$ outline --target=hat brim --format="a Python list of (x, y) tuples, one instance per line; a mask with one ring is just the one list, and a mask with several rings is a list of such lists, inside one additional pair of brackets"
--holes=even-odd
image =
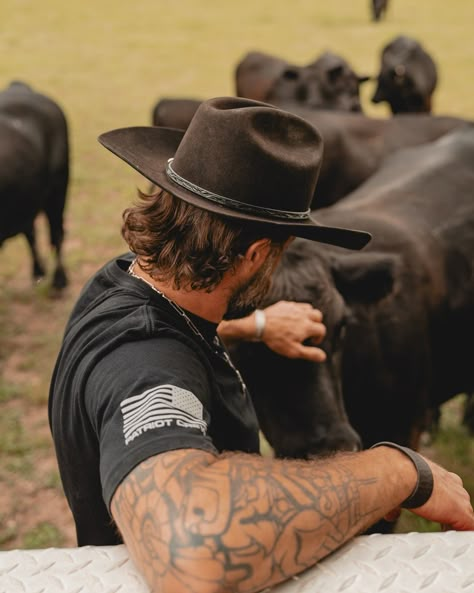
[(171, 194), (193, 205), (225, 217), (259, 223), (287, 230), (289, 235), (360, 251), (371, 239), (370, 233), (358, 230), (321, 225), (313, 216), (297, 222), (257, 215), (232, 209), (202, 197), (177, 184), (167, 176), (166, 169), (168, 159), (173, 158), (185, 132), (177, 129), (160, 127), (143, 127), (138, 126), (117, 129), (101, 134), (98, 139), (101, 144), (132, 167), (150, 181)]

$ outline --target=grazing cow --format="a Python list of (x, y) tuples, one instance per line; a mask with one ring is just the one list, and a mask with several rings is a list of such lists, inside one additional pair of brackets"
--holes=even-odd
[(325, 52), (318, 59), (306, 66), (300, 66), (289, 63), (282, 59), (259, 52), (249, 52), (235, 68), (236, 95), (273, 104), (292, 103), (313, 109), (321, 109), (351, 111), (361, 111), (359, 92), (359, 84), (369, 79), (365, 76), (358, 76), (345, 59), (331, 52)]
[(9, 238), (21, 233), (26, 236), (33, 257), (33, 278), (38, 281), (46, 274), (36, 248), (34, 222), (37, 215), (43, 211), (48, 221), (51, 244), (55, 252), (56, 264), (52, 284), (55, 289), (63, 289), (68, 283), (62, 260), (61, 251), (64, 236), (63, 219), (69, 175), (69, 156), (67, 123), (61, 108), (50, 98), (38, 93), (22, 82), (14, 82), (0, 93), (0, 207), (2, 211), (0, 218), (0, 245)]
[(343, 249), (296, 239), (285, 252), (275, 274), (267, 304), (283, 299), (309, 302), (323, 311), (327, 334), (323, 345), (328, 355), (326, 362), (318, 364), (284, 358), (271, 351), (262, 343), (240, 343), (232, 354), (251, 390), (262, 430), (278, 456), (303, 457), (320, 454), (337, 445), (331, 410), (339, 407), (341, 383), (348, 418), (367, 448), (377, 441), (389, 440), (418, 449), (420, 433), (426, 428), (431, 410), (458, 393), (474, 390), (474, 376), (470, 344), (474, 328), (474, 130), (472, 125), (449, 134), (433, 143), (400, 151), (390, 157), (376, 174), (357, 190), (333, 206), (317, 212), (321, 223), (363, 229), (372, 233), (374, 240), (361, 252), (347, 252)]
[(375, 22), (379, 21), (385, 14), (387, 10), (388, 6), (388, 0), (371, 0), (372, 17)]
[(384, 47), (382, 53), (380, 70), (377, 78), (378, 82), (375, 92), (372, 98), (372, 103), (388, 102), (393, 114), (402, 113), (428, 113), (432, 111), (432, 96), (437, 84), (437, 68), (435, 62), (418, 41), (406, 36), (399, 36)]

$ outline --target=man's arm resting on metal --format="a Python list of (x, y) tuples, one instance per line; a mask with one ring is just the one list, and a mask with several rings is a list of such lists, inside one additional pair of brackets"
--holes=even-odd
[[(154, 592), (255, 592), (285, 580), (309, 567), (396, 508), (413, 490), (416, 480), (416, 472), (410, 460), (396, 450), (381, 448), (357, 453), (344, 453), (319, 461), (278, 460), (244, 454), (213, 455), (203, 451), (186, 449), (159, 454), (138, 465), (118, 487), (112, 500), (111, 509), (115, 521), (132, 556)], [(434, 492), (428, 502), (414, 512), (458, 529), (474, 529), (472, 508), (459, 478), (430, 462), (435, 480)]]

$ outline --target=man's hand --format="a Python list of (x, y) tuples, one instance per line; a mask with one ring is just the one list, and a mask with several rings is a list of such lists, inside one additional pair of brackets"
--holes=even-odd
[(458, 475), (447, 470), (432, 461), (425, 458), (432, 470), (434, 481), (434, 485), (432, 494), (426, 503), (420, 507), (410, 510), (414, 513), (428, 520), (439, 522), (445, 529), (464, 530), (474, 530), (474, 513), (468, 492), (464, 489), (462, 480)]
[[(320, 344), (326, 333), (326, 329), (322, 321), (322, 312), (307, 303), (280, 301), (264, 309), (266, 319), (265, 328), (261, 340), (271, 349), (283, 356), (290, 358), (301, 358), (317, 362), (323, 362), (326, 358), (325, 352), (314, 344)], [(315, 345), (303, 345), (305, 340), (309, 340)]]
[[(308, 303), (280, 301), (264, 309), (265, 323), (263, 332), (259, 339), (275, 352), (289, 358), (300, 358), (316, 362), (323, 362), (326, 358), (326, 353), (315, 345), (322, 342), (326, 333), (326, 328), (322, 322), (322, 313)], [(218, 327), (219, 336), (228, 345), (237, 341), (255, 341), (257, 333), (256, 317), (255, 312), (248, 316), (240, 319), (222, 321)], [(312, 345), (302, 344), (306, 341), (310, 341)]]
[[(433, 491), (427, 502), (421, 506), (409, 510), (415, 514), (428, 520), (440, 523), (444, 529), (463, 530), (474, 530), (474, 513), (468, 492), (464, 489), (462, 480), (458, 475), (447, 470), (425, 457), (425, 461), (429, 464), (433, 475)], [(401, 509), (398, 507), (383, 517), (389, 521), (394, 521), (399, 517)]]

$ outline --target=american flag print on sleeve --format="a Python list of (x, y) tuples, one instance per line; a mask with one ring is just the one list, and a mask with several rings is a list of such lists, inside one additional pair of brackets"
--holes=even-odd
[(154, 387), (145, 391), (141, 394), (132, 396), (124, 400), (121, 404), (121, 409), (123, 417), (123, 430), (126, 446), (147, 431), (163, 427), (178, 426), (198, 429), (205, 435), (207, 431), (207, 425), (203, 418), (203, 406), (196, 396), (191, 391), (169, 384)]

